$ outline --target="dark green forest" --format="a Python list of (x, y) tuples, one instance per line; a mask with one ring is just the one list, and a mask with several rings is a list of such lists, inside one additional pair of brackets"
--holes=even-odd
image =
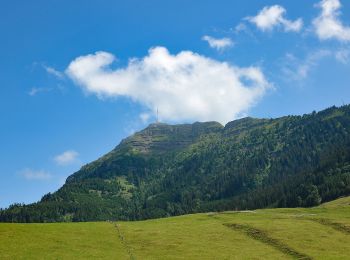
[(49, 222), (72, 221), (125, 220), (138, 220), (201, 212), (283, 207), (309, 207), (344, 196), (350, 195), (350, 105), (339, 107), (332, 107), (320, 112), (315, 112), (301, 116), (290, 116), (274, 119), (265, 119), (245, 118), (231, 122), (225, 126), (212, 122), (178, 125), (154, 124), (122, 141), (114, 150), (97, 160), (84, 166), (80, 170), (69, 177), (64, 185), (58, 191), (44, 195), (40, 201), (29, 205), (15, 204), (6, 209), (0, 211), (0, 222)]

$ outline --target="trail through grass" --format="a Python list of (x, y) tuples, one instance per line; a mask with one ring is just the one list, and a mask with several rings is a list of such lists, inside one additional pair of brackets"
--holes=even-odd
[(268, 209), (252, 211), (235, 211), (229, 212), (197, 214), (160, 219), (132, 222), (60, 223), (50, 224), (10, 224), (0, 223), (0, 259), (129, 259), (220, 259), (350, 259), (350, 196), (311, 209)]
[(43, 224), (0, 224), (0, 259), (69, 259), (128, 259), (128, 255), (119, 239), (116, 231), (112, 224), (105, 222), (100, 222), (96, 223), (65, 223)]
[(114, 225), (117, 231), (119, 239), (120, 239), (121, 243), (122, 243), (125, 250), (128, 254), (131, 260), (135, 260), (136, 259), (133, 254), (131, 249), (124, 237), (117, 223), (114, 224)]
[(347, 226), (343, 224), (335, 222), (330, 221), (332, 220), (326, 219), (320, 219), (314, 218), (316, 219), (312, 219), (312, 221), (319, 223), (323, 225), (328, 226), (336, 230), (344, 233), (350, 235), (350, 226)]
[(290, 256), (297, 259), (303, 259), (307, 260), (312, 259), (312, 258), (291, 248), (287, 245), (280, 241), (269, 236), (265, 231), (252, 227), (248, 225), (232, 224), (224, 224), (224, 226), (243, 232), (248, 235), (248, 237), (255, 239), (275, 248), (288, 256)]

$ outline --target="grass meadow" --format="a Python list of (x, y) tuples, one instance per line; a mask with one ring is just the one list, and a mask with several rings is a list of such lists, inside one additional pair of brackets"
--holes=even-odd
[(0, 224), (0, 259), (350, 259), (350, 196), (311, 209), (268, 209), (248, 211), (196, 214), (169, 218), (132, 222), (61, 223), (39, 224)]

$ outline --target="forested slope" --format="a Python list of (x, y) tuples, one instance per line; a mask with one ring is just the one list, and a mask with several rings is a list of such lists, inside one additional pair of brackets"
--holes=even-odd
[(21, 222), (81, 221), (102, 220), (131, 220), (162, 217), (197, 212), (263, 208), (268, 207), (310, 207), (343, 195), (350, 195), (350, 106), (328, 108), (318, 113), (314, 112), (303, 116), (290, 116), (274, 119), (263, 119), (245, 118), (231, 122), (224, 126), (214, 122), (179, 125), (154, 124), (122, 141), (114, 150), (70, 176), (63, 187), (54, 193), (45, 195), (40, 202), (29, 205), (14, 205), (0, 213), (0, 221)]

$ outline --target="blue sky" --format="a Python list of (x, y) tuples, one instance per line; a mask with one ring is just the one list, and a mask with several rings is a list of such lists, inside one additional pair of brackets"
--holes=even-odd
[(64, 183), (65, 178), (85, 164), (111, 150), (126, 136), (145, 127), (154, 120), (155, 110), (159, 108), (161, 121), (171, 123), (216, 120), (223, 123), (247, 115), (257, 117), (277, 117), (289, 114), (301, 114), (344, 103), (350, 103), (350, 2), (343, 0), (290, 1), (285, 0), (269, 1), (253, 0), (243, 1), (215, 0), (187, 1), (183, 0), (73, 1), (57, 0), (12, 1), (1, 1), (0, 12), (0, 117), (0, 159), (0, 208), (15, 202), (31, 202), (39, 200), (43, 194), (54, 191)]

